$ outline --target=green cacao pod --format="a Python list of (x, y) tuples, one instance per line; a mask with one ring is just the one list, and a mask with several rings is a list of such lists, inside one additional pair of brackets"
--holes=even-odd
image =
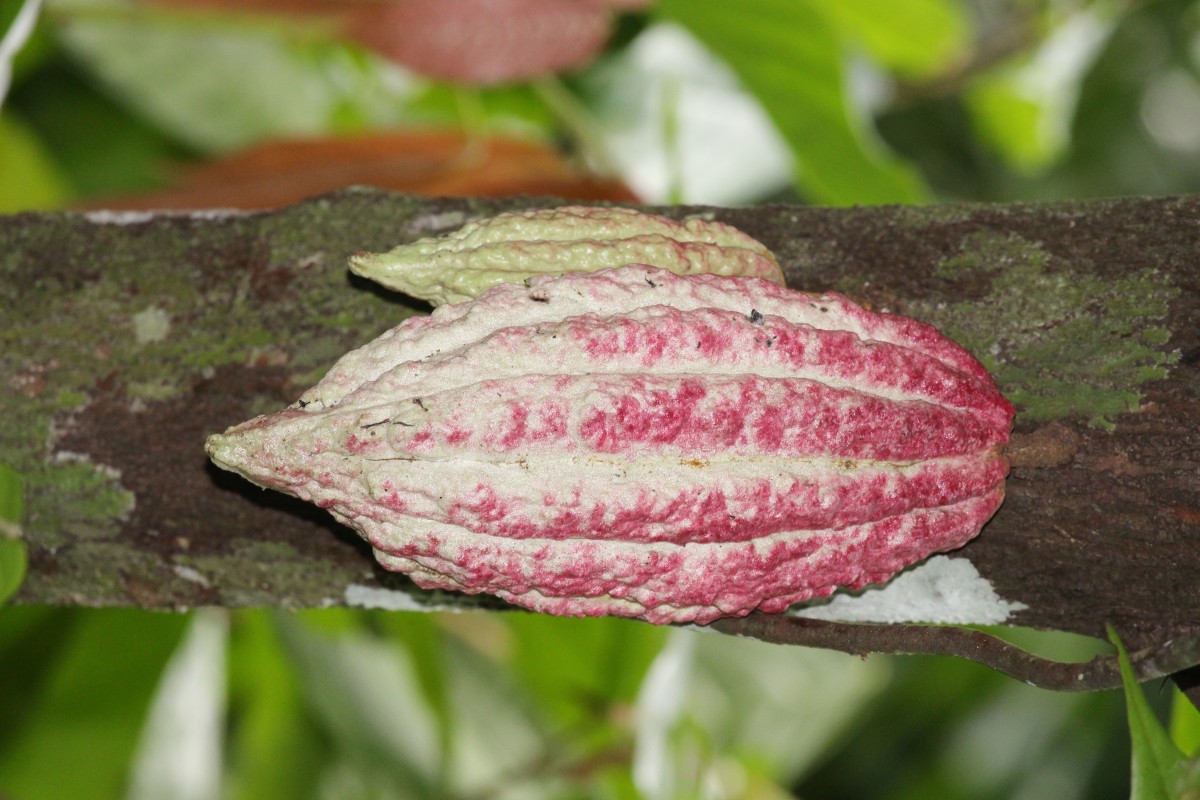
[(762, 277), (783, 286), (783, 274), (773, 254), (753, 238), (727, 224), (695, 218), (681, 222), (627, 208), (573, 206), (506, 213), (468, 224), (445, 236), (425, 238), (379, 254), (362, 253), (350, 257), (351, 270), (387, 287), (438, 305), (472, 299), (501, 282), (519, 283), (538, 274), (560, 275), (569, 272), (590, 272), (637, 263), (657, 266), (679, 274), (706, 273)]

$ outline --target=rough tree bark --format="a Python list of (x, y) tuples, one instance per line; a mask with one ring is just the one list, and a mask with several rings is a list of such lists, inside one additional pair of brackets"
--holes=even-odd
[[(17, 602), (173, 609), (200, 605), (305, 607), (347, 603), (355, 592), (387, 587), (406, 592), (414, 605), (485, 602), (426, 593), (377, 568), (359, 539), (313, 508), (256, 489), (209, 466), (201, 446), (207, 433), (291, 402), (340, 355), (424, 308), (347, 276), (345, 256), (453, 229), (470, 218), (554, 201), (432, 200), (350, 189), (269, 214), (21, 215), (0, 219), (0, 377), (3, 381), (0, 461), (23, 476), (31, 567)], [(980, 537), (954, 555), (968, 558), (1003, 598), (1025, 604), (1010, 623), (1101, 636), (1111, 624), (1137, 654), (1142, 676), (1173, 673), (1200, 660), (1200, 198), (1128, 199), (1046, 205), (823, 209), (781, 206), (746, 209), (667, 208), (671, 216), (703, 213), (743, 228), (777, 253), (793, 288), (840, 290), (861, 303), (931, 321), (982, 357), (1018, 408), (1008, 500)], [(1057, 688), (1092, 688), (1115, 683), (1111, 661), (1076, 669), (1030, 663), (983, 633), (913, 626), (861, 626), (761, 616), (718, 624), (723, 631), (860, 652), (955, 652)]]

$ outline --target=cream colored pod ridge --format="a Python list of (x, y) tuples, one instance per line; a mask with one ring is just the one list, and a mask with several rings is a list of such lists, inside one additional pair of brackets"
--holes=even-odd
[(633, 264), (653, 265), (680, 275), (703, 273), (759, 277), (784, 286), (784, 277), (776, 258), (764, 245), (730, 225), (696, 218), (679, 221), (626, 208), (572, 206), (548, 209), (510, 212), (470, 223), (446, 235), (421, 239), (383, 253), (360, 253), (349, 259), (351, 270), (386, 287), (437, 305), (472, 300), (499, 283), (520, 283), (536, 275), (560, 275), (570, 272), (586, 273)]
[(430, 316), (413, 317), (342, 359), (291, 408), (242, 423), (207, 441), (214, 462), (261, 485), (313, 502), (365, 537), (383, 567), (409, 575), (418, 586), (493, 594), (525, 608), (562, 615), (622, 615), (660, 623), (709, 621), (758, 609), (775, 613), (795, 602), (881, 582), (930, 554), (957, 548), (976, 535), (1003, 500), (1012, 409), (979, 361), (928, 325), (904, 317), (868, 312), (841, 295), (794, 292), (762, 279), (705, 274), (681, 276), (651, 266), (626, 267), (497, 285), (472, 301), (438, 307)]

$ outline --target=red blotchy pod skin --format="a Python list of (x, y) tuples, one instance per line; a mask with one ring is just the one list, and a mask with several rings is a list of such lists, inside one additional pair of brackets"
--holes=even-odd
[(344, 358), (292, 408), (246, 422), (208, 440), (213, 460), (255, 482), (316, 503), (369, 540), (382, 566), (408, 574), (422, 587), (491, 593), (526, 608), (562, 615), (622, 615), (659, 623), (699, 622), (761, 610), (775, 613), (796, 602), (885, 581), (913, 562), (960, 546), (976, 535), (1003, 500), (1013, 409), (978, 360), (930, 326), (904, 317), (868, 312), (840, 295), (794, 292), (757, 278), (686, 275), (632, 264), (619, 269), (498, 286), (472, 302), (439, 307), (431, 317), (411, 319)]

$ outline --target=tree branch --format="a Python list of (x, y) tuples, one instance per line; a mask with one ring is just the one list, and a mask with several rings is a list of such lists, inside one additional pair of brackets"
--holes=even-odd
[[(1032, 686), (1058, 691), (1093, 691), (1120, 688), (1122, 684), (1116, 655), (1098, 656), (1087, 662), (1059, 662), (1037, 656), (997, 637), (978, 630), (954, 627), (899, 624), (884, 625), (839, 623), (785, 616), (756, 613), (744, 618), (719, 620), (708, 626), (723, 633), (749, 637), (773, 643), (825, 648), (862, 656), (873, 654), (916, 654), (949, 655), (983, 664)], [(1138, 682), (1166, 677), (1185, 672), (1200, 662), (1200, 636), (1193, 635), (1170, 640), (1158, 646), (1146, 647), (1129, 654)]]
[[(497, 605), (494, 601), (424, 592), (376, 567), (362, 541), (318, 510), (249, 485), (208, 465), (202, 447), (206, 434), (290, 403), (341, 355), (424, 308), (347, 276), (344, 259), (354, 251), (383, 249), (510, 208), (552, 205), (549, 200), (430, 200), (352, 189), (272, 213), (120, 216), (61, 213), (0, 218), (1, 380), (0, 461), (23, 475), (31, 569), (17, 602), (174, 608), (202, 605), (307, 607), (365, 602), (403, 607)], [(968, 559), (1003, 599), (1025, 606), (1008, 623), (1103, 637), (1110, 623), (1141, 660), (1144, 676), (1189, 667), (1200, 626), (1200, 286), (1200, 198), (1113, 200), (1045, 205), (830, 209), (787, 207), (665, 210), (674, 217), (700, 212), (740, 227), (777, 253), (793, 288), (842, 291), (863, 304), (928, 320), (981, 356), (1019, 408), (1006, 503), (979, 537), (952, 556)], [(719, 629), (859, 651), (952, 652), (985, 661), (1044, 686), (1110, 685), (1112, 663), (1049, 668), (973, 632), (913, 626), (837, 626), (805, 620), (756, 618), (718, 623)]]

